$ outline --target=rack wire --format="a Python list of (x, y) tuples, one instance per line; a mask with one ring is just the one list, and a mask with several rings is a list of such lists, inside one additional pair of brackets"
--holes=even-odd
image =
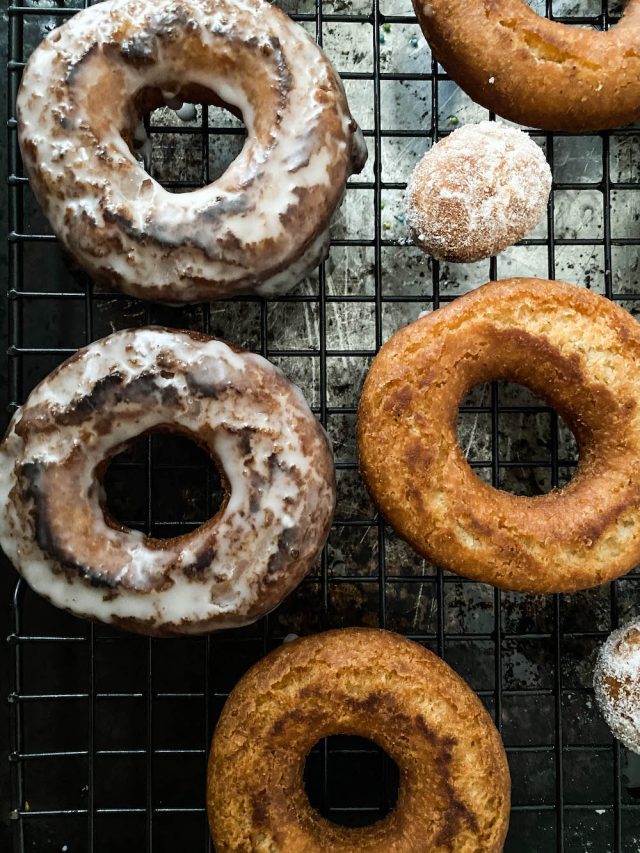
[[(613, 740), (594, 708), (590, 679), (594, 653), (603, 637), (640, 604), (639, 575), (634, 572), (612, 585), (572, 596), (541, 597), (505, 593), (440, 572), (415, 556), (375, 514), (357, 474), (353, 434), (359, 389), (373, 354), (393, 329), (484, 281), (527, 270), (542, 277), (563, 277), (597, 289), (635, 313), (640, 296), (638, 131), (633, 128), (590, 136), (582, 157), (570, 156), (577, 140), (567, 134), (531, 133), (545, 149), (556, 179), (545, 228), (488, 264), (454, 268), (428, 261), (406, 244), (400, 200), (411, 160), (460, 122), (489, 116), (466, 101), (432, 59), (405, 0), (292, 0), (285, 8), (323, 44), (338, 66), (365, 133), (371, 158), (363, 175), (352, 178), (333, 235), (330, 261), (291, 294), (268, 302), (246, 298), (214, 305), (177, 308), (149, 305), (97, 288), (65, 258), (31, 195), (18, 152), (14, 104), (24, 61), (46, 31), (62, 22), (84, 3), (27, 0), (8, 6), (8, 369), (8, 412), (14, 411), (37, 381), (78, 347), (118, 328), (151, 322), (221, 334), (264, 354), (299, 383), (335, 442), (339, 496), (337, 514), (328, 545), (316, 570), (276, 612), (251, 627), (198, 639), (152, 641), (77, 620), (49, 606), (16, 581), (10, 630), (11, 808), (13, 851), (124, 851), (212, 850), (204, 810), (205, 764), (214, 723), (229, 691), (247, 668), (291, 633), (303, 634), (334, 626), (365, 624), (395, 629), (437, 651), (469, 681), (496, 719), (507, 748), (513, 780), (513, 811), (506, 851), (624, 853), (640, 850), (640, 765)], [(460, 438), (477, 473), (494, 485), (530, 494), (566, 483), (577, 461), (571, 437), (552, 410), (514, 386), (495, 383), (474, 390), (460, 410)], [(215, 504), (216, 474), (191, 445), (160, 436), (145, 440), (111, 466), (108, 486), (113, 509), (126, 523), (157, 535), (174, 535), (206, 519)], [(392, 764), (367, 741), (337, 737), (316, 746), (307, 763), (307, 787), (313, 803), (332, 819), (355, 826), (378, 818), (392, 806), (397, 782)], [(202, 107), (193, 123), (173, 122), (165, 109), (150, 118), (156, 173), (172, 190), (183, 191), (213, 180), (224, 148), (236, 145), (243, 128)], [(609, 29), (621, 12), (601, 0), (542, 1), (535, 8), (563, 22)], [(175, 150), (185, 155), (176, 168)]]

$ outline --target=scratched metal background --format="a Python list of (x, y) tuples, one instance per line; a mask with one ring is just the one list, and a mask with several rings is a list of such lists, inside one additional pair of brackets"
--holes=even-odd
[[(205, 762), (213, 726), (226, 695), (244, 671), (290, 633), (304, 634), (333, 626), (382, 625), (414, 638), (438, 652), (477, 690), (495, 717), (506, 743), (513, 780), (513, 807), (508, 852), (629, 853), (640, 850), (640, 759), (615, 744), (595, 709), (590, 684), (595, 650), (611, 628), (640, 609), (639, 575), (575, 596), (547, 597), (502, 593), (439, 571), (414, 555), (374, 513), (355, 467), (354, 421), (360, 387), (374, 352), (393, 330), (491, 278), (521, 274), (565, 279), (608, 295), (635, 313), (640, 295), (640, 132), (633, 130), (581, 137), (533, 133), (552, 164), (555, 186), (547, 218), (524, 242), (490, 261), (461, 266), (432, 263), (408, 244), (402, 208), (403, 187), (411, 169), (437, 136), (487, 116), (436, 68), (406, 0), (287, 0), (280, 5), (319, 39), (343, 76), (354, 114), (365, 131), (371, 159), (362, 175), (354, 177), (333, 225), (331, 256), (323, 268), (285, 297), (268, 302), (251, 299), (182, 308), (154, 306), (97, 289), (62, 253), (29, 190), (17, 150), (13, 103), (23, 63), (42, 36), (84, 3), (28, 0), (5, 7), (3, 50), (8, 47), (8, 66), (7, 225), (8, 287), (0, 315), (9, 350), (0, 372), (0, 391), (12, 412), (37, 381), (76, 348), (116, 329), (153, 322), (214, 332), (266, 355), (300, 385), (334, 440), (339, 488), (338, 508), (328, 547), (314, 574), (268, 618), (249, 628), (198, 640), (151, 641), (88, 624), (52, 609), (25, 588), (7, 565), (1, 575), (10, 599), (0, 679), (8, 672), (9, 755), (0, 772), (7, 791), (0, 826), (12, 851), (187, 851), (211, 850), (203, 803)], [(460, 412), (459, 440), (481, 477), (515, 493), (536, 494), (568, 481), (577, 460), (573, 438), (554, 413), (522, 387), (495, 383), (472, 391)], [(157, 535), (173, 535), (202, 521), (215, 505), (217, 480), (201, 453), (180, 440), (158, 438), (140, 443), (110, 467), (110, 504), (121, 519)], [(395, 769), (366, 741), (338, 737), (315, 748), (306, 767), (311, 800), (330, 818), (355, 826), (386, 813), (394, 799)], [(150, 116), (153, 175), (179, 192), (202, 185), (220, 173), (242, 145), (242, 125), (221, 110), (198, 108), (193, 120), (182, 121), (168, 108)], [(621, 10), (600, 0), (538, 0), (536, 10), (578, 25), (609, 27)]]

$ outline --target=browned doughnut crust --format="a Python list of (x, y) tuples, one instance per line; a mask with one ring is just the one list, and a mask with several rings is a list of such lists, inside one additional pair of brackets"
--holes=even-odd
[[(249, 671), (235, 688), (225, 706), (215, 732), (209, 761), (208, 812), (217, 853), (413, 853), (497, 853), (502, 850), (508, 824), (510, 801), (510, 778), (502, 741), (485, 708), (463, 680), (440, 659), (413, 641), (379, 629), (351, 629), (331, 631), (280, 646)], [(378, 743), (396, 762), (400, 771), (400, 788), (396, 807), (385, 819), (365, 828), (345, 828), (323, 818), (311, 807), (304, 790), (303, 775), (306, 755), (319, 739), (338, 733), (364, 736)]]
[[(640, 326), (628, 313), (608, 300), (585, 289), (557, 282), (529, 279), (511, 279), (488, 284), (402, 329), (386, 343), (372, 364), (361, 398), (357, 431), (360, 469), (374, 500), (392, 525), (416, 550), (444, 568), (503, 588), (534, 592), (572, 591), (603, 583), (629, 571), (640, 559)], [(493, 488), (474, 475), (455, 438), (459, 402), (476, 383), (503, 378), (529, 387), (556, 409), (575, 433), (581, 458), (574, 478), (565, 488), (537, 497), (516, 496)]]
[(449, 74), (475, 101), (504, 117), (522, 124), (549, 130), (585, 131), (614, 128), (640, 119), (640, 0), (629, 0), (622, 20), (611, 30), (603, 32), (553, 22), (538, 15), (521, 0), (413, 0), (416, 15), (435, 56)]

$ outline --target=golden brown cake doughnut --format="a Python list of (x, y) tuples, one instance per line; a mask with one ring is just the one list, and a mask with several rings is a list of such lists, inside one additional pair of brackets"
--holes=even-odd
[[(207, 798), (210, 823), (217, 853), (412, 853), (498, 853), (502, 850), (509, 820), (510, 780), (502, 741), (482, 703), (459, 676), (440, 659), (413, 641), (381, 630), (353, 628), (328, 632), (281, 645), (249, 671), (230, 694), (217, 726), (210, 753)], [(383, 820), (364, 828), (343, 828), (323, 818), (311, 807), (302, 784), (306, 756), (317, 741), (332, 734), (358, 735), (374, 741), (394, 759), (400, 771), (400, 786), (396, 808)]]
[[(54, 230), (82, 266), (95, 276), (139, 297), (174, 302), (208, 300), (249, 292), (267, 295), (291, 288), (327, 254), (329, 219), (342, 197), (348, 176), (361, 169), (366, 159), (364, 140), (349, 111), (342, 83), (327, 58), (306, 31), (264, 0), (110, 0), (85, 9), (47, 36), (26, 65), (17, 102), (18, 134), (25, 167), (33, 189)], [(147, 174), (131, 151), (146, 136), (140, 117), (152, 108), (178, 100), (223, 104), (244, 119), (249, 134), (242, 151), (221, 177), (202, 189), (187, 193), (169, 193)]]
[[(640, 325), (623, 309), (603, 297), (574, 285), (534, 279), (511, 279), (488, 284), (423, 317), (395, 334), (374, 359), (361, 396), (357, 430), (360, 469), (375, 503), (396, 530), (414, 549), (444, 568), (502, 588), (530, 592), (573, 591), (603, 583), (629, 571), (640, 559)], [(457, 441), (456, 426), (459, 405), (466, 392), (480, 382), (502, 379), (526, 385), (556, 409), (576, 435), (581, 460), (569, 485), (538, 497), (516, 496), (492, 487), (479, 479), (466, 461)]]
[[(0, 449), (0, 545), (31, 587), (56, 605), (79, 615), (147, 634), (194, 634), (250, 623), (277, 605), (309, 572), (328, 534), (336, 496), (333, 459), (328, 439), (297, 387), (264, 358), (201, 334), (149, 327), (118, 332), (79, 351), (40, 383), (14, 415)], [(156, 429), (183, 434), (200, 444), (217, 462), (227, 493), (216, 515), (190, 533), (169, 539), (150, 538), (120, 525), (106, 513), (101, 478), (108, 461), (136, 437)]]
[(412, 0), (418, 20), (435, 56), (455, 82), (479, 104), (510, 120), (532, 127), (579, 132), (619, 127), (640, 119), (640, 0), (628, 0), (622, 20), (609, 31), (601, 32), (551, 21), (538, 15), (522, 0)]
[(432, 147), (419, 162), (409, 180), (406, 194), (408, 221), (414, 241), (423, 250), (439, 260), (462, 263), (472, 262), (495, 255), (522, 239), (540, 220), (545, 213), (552, 184), (551, 171), (541, 148), (525, 133), (497, 122), (486, 121), (461, 127)]
[(594, 673), (594, 687), (596, 699), (606, 721), (615, 737), (631, 750), (640, 754), (640, 618), (612, 632), (600, 649)]

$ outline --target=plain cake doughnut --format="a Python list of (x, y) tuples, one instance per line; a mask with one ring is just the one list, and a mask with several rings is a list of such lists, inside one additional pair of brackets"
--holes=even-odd
[[(569, 592), (607, 582), (631, 570), (640, 560), (640, 324), (617, 304), (583, 288), (546, 280), (514, 279), (487, 284), (405, 327), (388, 340), (371, 365), (360, 401), (357, 431), (360, 470), (376, 504), (395, 529), (414, 549), (441, 567), (502, 588), (537, 593)], [(474, 474), (457, 442), (456, 425), (460, 400), (477, 384), (497, 378), (526, 385), (555, 408), (575, 434), (579, 449), (579, 464), (572, 480), (565, 487), (537, 497), (517, 496), (491, 487)]]
[[(209, 759), (207, 808), (217, 853), (454, 853), (500, 853), (509, 821), (510, 778), (502, 741), (484, 706), (462, 679), (439, 658), (416, 643), (386, 631), (354, 628), (328, 632), (283, 644), (251, 669), (231, 692), (216, 728)], [(317, 741), (333, 734), (359, 735), (375, 742), (395, 760), (401, 774), (397, 805), (386, 818), (365, 828), (345, 828), (323, 818), (311, 807), (302, 783), (306, 756)]]
[(418, 20), (435, 56), (455, 82), (479, 104), (503, 117), (527, 126), (573, 132), (582, 132), (613, 128), (637, 121), (640, 117), (640, 0), (628, 0), (623, 17), (617, 25), (605, 32), (555, 22), (539, 16), (522, 0), (412, 0)]
[[(289, 289), (322, 260), (328, 250), (328, 223), (343, 194), (347, 177), (361, 169), (366, 159), (364, 140), (349, 111), (342, 83), (325, 55), (305, 31), (273, 6), (260, 0), (110, 0), (83, 10), (46, 37), (27, 62), (17, 100), (18, 134), (25, 168), (34, 192), (54, 230), (78, 262), (94, 276), (138, 297), (173, 302), (208, 300), (249, 292), (267, 295)], [(244, 119), (248, 134), (243, 150), (222, 176), (202, 189), (180, 194), (165, 191), (142, 167), (130, 149), (146, 137), (140, 119), (149, 109), (178, 100), (222, 103)]]
[[(328, 535), (335, 499), (333, 459), (328, 439), (297, 388), (278, 369), (259, 356), (197, 333), (150, 327), (116, 333), (79, 351), (40, 383), (14, 415), (0, 449), (0, 545), (30, 586), (52, 603), (79, 615), (148, 634), (193, 634), (250, 623), (277, 605), (308, 573)], [(217, 462), (227, 493), (216, 515), (190, 533), (170, 539), (154, 539), (124, 527), (105, 513), (101, 477), (110, 459), (139, 436), (158, 429), (183, 434), (200, 444)]]

